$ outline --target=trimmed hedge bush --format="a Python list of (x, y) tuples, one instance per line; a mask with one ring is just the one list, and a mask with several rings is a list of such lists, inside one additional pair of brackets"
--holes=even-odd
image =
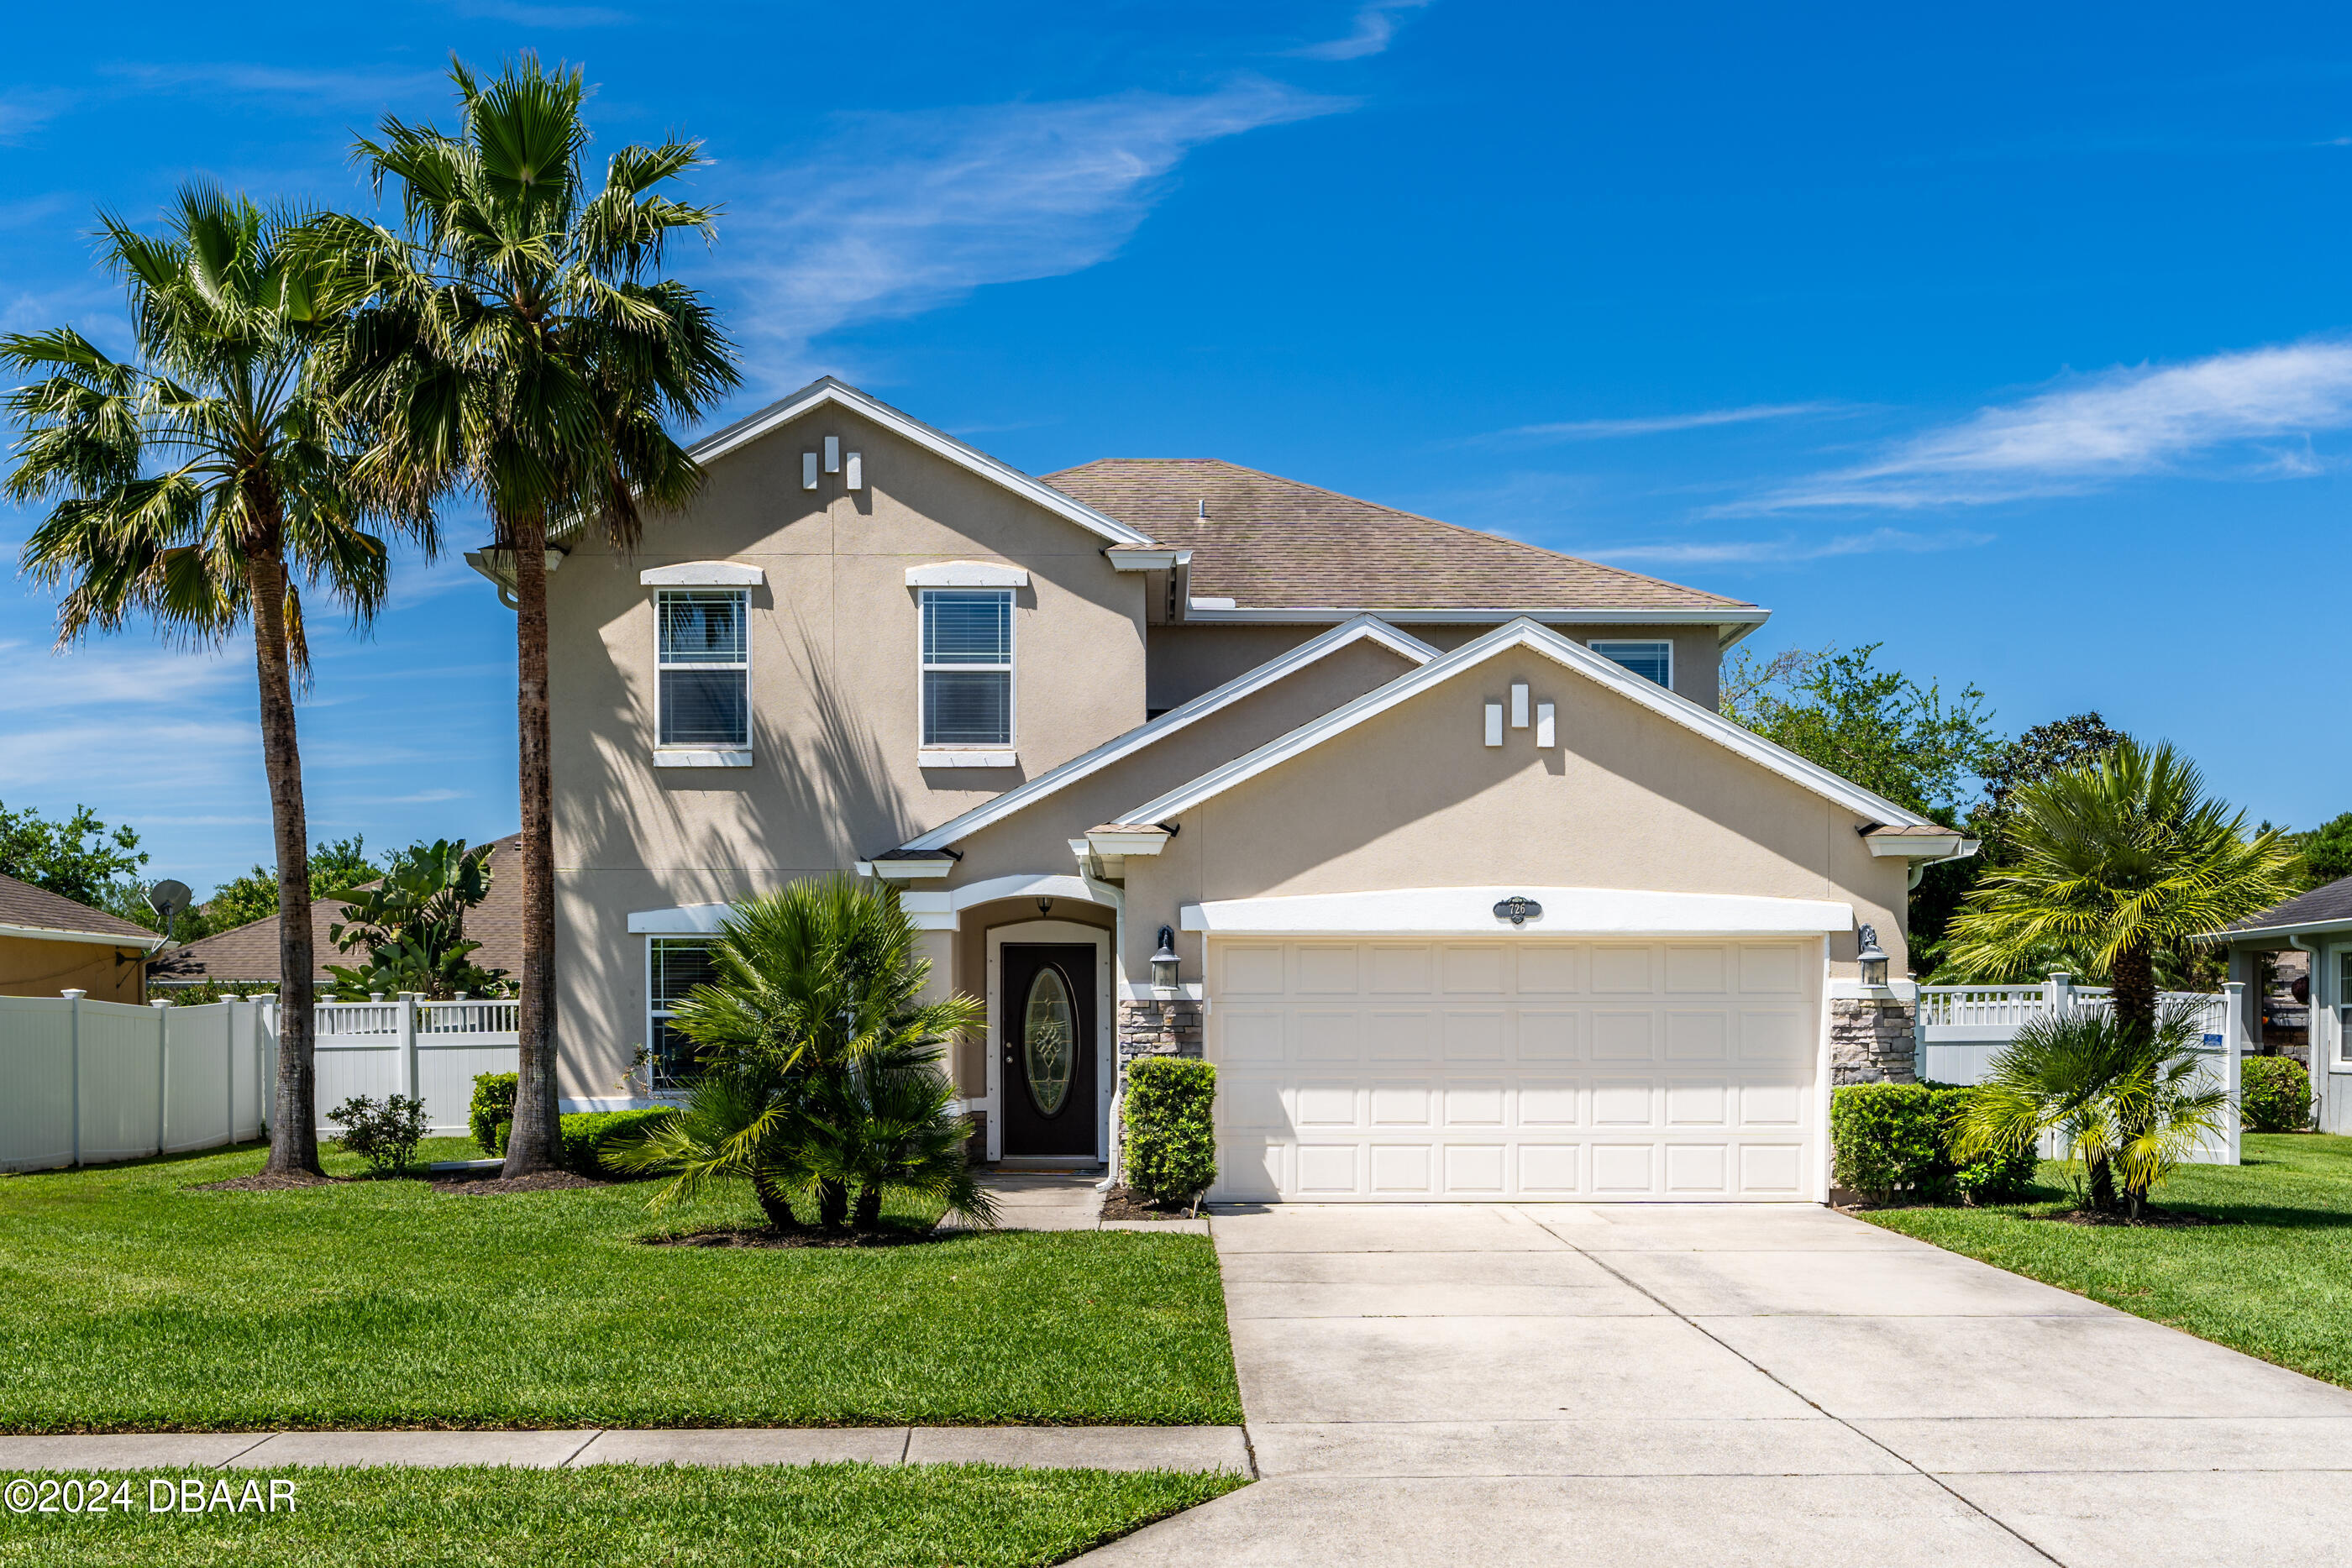
[(610, 1112), (564, 1113), (559, 1119), (562, 1166), (577, 1175), (598, 1179), (612, 1179), (621, 1175), (604, 1167), (596, 1153), (607, 1138), (624, 1132), (638, 1130), (677, 1113), (671, 1107), (654, 1107)]
[(1215, 1180), (1216, 1169), (1213, 1111), (1215, 1091), (1215, 1067), (1202, 1061), (1173, 1057), (1145, 1057), (1129, 1063), (1123, 1119), (1125, 1133), (1123, 1154), (1127, 1186), (1150, 1202), (1166, 1203), (1191, 1199), (1207, 1189)]
[(2284, 1056), (2246, 1056), (2242, 1059), (2241, 1112), (2245, 1128), (2259, 1133), (2299, 1132), (2309, 1127), (2312, 1094), (2309, 1077), (2303, 1065)]
[(474, 1079), (468, 1120), (470, 1134), (488, 1156), (502, 1157), (517, 1100), (519, 1077), (516, 1072), (478, 1074)]
[(1974, 1088), (1927, 1083), (1875, 1083), (1840, 1087), (1833, 1091), (1831, 1115), (1834, 1181), (1879, 1203), (1904, 1197), (1923, 1201), (2001, 1202), (2021, 1196), (2032, 1180), (2039, 1161), (2033, 1149), (1960, 1164), (1950, 1155), (1950, 1142)]

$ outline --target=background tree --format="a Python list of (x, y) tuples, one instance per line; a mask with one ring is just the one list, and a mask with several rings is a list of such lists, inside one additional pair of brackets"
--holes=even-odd
[[(200, 908), (207, 932), (218, 932), (276, 915), (278, 875), (274, 868), (256, 864), (249, 873), (219, 885)], [(315, 845), (307, 860), (308, 885), (312, 900), (340, 899), (383, 873), (366, 855), (362, 833)]]
[(2315, 888), (2352, 875), (2352, 812), (2333, 818), (2306, 835), (2297, 835), (2299, 841), (2295, 845), (2304, 863), (2305, 889)]
[(400, 231), (343, 219), (320, 225), (319, 242), (337, 257), (341, 288), (359, 308), (339, 352), (338, 383), (364, 409), (375, 438), (370, 465), (401, 494), (435, 494), (467, 486), (487, 504), (501, 559), (511, 566), (517, 611), (519, 770), (522, 925), (518, 1099), (505, 1170), (511, 1176), (559, 1166), (545, 550), (551, 533), (591, 528), (622, 550), (636, 543), (644, 507), (675, 508), (698, 487), (701, 473), (667, 427), (699, 420), (737, 381), (732, 350), (697, 291), (658, 277), (667, 239), (679, 229), (709, 235), (715, 209), (678, 203), (665, 189), (701, 161), (695, 142), (623, 147), (608, 161), (601, 188), (583, 177), (585, 88), (577, 69), (549, 71), (526, 55), (487, 83), (453, 62), (461, 120), (455, 134), (389, 119), (355, 150), (379, 186), (396, 186), (404, 216)]
[(146, 885), (139, 874), (150, 858), (140, 847), (137, 832), (126, 825), (109, 828), (88, 806), (78, 806), (70, 819), (55, 821), (33, 808), (11, 809), (0, 802), (0, 873), (156, 930), (161, 925), (144, 899)]
[(161, 237), (149, 237), (102, 214), (101, 258), (127, 285), (137, 354), (130, 361), (112, 359), (68, 328), (0, 340), (0, 362), (37, 378), (8, 398), (23, 436), (6, 489), (13, 501), (54, 503), (22, 549), (23, 568), (43, 585), (68, 584), (58, 615), (62, 642), (116, 628), (136, 612), (186, 641), (215, 644), (251, 625), (265, 763), (279, 872), (281, 1015), (268, 1170), (319, 1172), (312, 1052), (310, 898), (304, 870), (307, 832), (293, 691), (309, 666), (300, 587), (322, 582), (360, 620), (382, 603), (388, 550), (368, 524), (385, 516), (431, 548), (429, 522), (373, 508), (356, 486), (333, 408), (306, 372), (327, 318), (319, 302), (317, 262), (289, 242), (298, 220), (199, 184), (182, 191)]
[(2118, 1022), (2145, 1032), (2158, 1022), (2157, 953), (2266, 907), (2289, 893), (2292, 858), (2273, 831), (2248, 835), (2243, 814), (2206, 795), (2200, 771), (2168, 745), (2147, 746), (2126, 738), (2094, 760), (2016, 789), (2010, 831), (2013, 859), (1987, 872), (1952, 923), (1952, 960), (1976, 973), (2009, 979), (2052, 948), (2080, 950), (2107, 973)]

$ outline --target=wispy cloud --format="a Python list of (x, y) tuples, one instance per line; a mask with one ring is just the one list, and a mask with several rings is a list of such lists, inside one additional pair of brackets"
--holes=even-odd
[(1298, 57), (1326, 60), (1350, 60), (1376, 55), (1385, 51), (1392, 41), (1405, 14), (1427, 5), (1430, 0), (1370, 0), (1356, 12), (1349, 33), (1340, 37), (1302, 47), (1291, 52)]
[(1714, 509), (1717, 515), (1860, 507), (1909, 508), (1990, 503), (2081, 493), (2151, 475), (2200, 472), (2241, 477), (2297, 477), (2320, 471), (2324, 464), (2307, 446), (2310, 435), (2352, 426), (2352, 341), (2313, 340), (2279, 347), (2221, 354), (2180, 365), (2129, 367), (2070, 379), (2019, 402), (1985, 408), (1969, 419), (1898, 443), (1871, 461), (1814, 475)]
[(1802, 538), (1790, 535), (1770, 539), (1655, 543), (1580, 549), (1574, 553), (1602, 561), (1671, 564), (1794, 564), (1838, 557), (1885, 553), (1923, 553), (1979, 547), (1994, 541), (1993, 534), (1961, 531), (1923, 535), (1890, 528), (1826, 538)]
[(1847, 412), (1848, 405), (1827, 401), (1780, 404), (1759, 404), (1655, 416), (1560, 422), (1517, 426), (1476, 438), (1484, 443), (1527, 444), (1623, 438)]
[(587, 27), (623, 25), (635, 20), (628, 13), (610, 7), (515, 3), (511, 0), (462, 0), (454, 7), (460, 16), (503, 21), (529, 26), (560, 27)]
[(818, 156), (749, 187), (726, 224), (722, 264), (736, 272), (751, 302), (738, 317), (776, 345), (770, 357), (796, 357), (811, 339), (852, 321), (902, 317), (937, 307), (984, 285), (1061, 276), (1103, 262), (1121, 246), (1167, 188), (1167, 176), (1193, 148), (1245, 131), (1342, 110), (1351, 102), (1249, 77), (1212, 92), (1186, 97), (1138, 91), (1092, 99), (857, 116)]
[(446, 79), (437, 73), (291, 68), (236, 62), (163, 64), (131, 63), (108, 68), (107, 74), (153, 90), (200, 89), (245, 96), (299, 99), (321, 105), (380, 107), (388, 98), (446, 89)]
[(0, 144), (13, 143), (36, 131), (74, 104), (79, 95), (63, 89), (12, 89), (0, 94)]

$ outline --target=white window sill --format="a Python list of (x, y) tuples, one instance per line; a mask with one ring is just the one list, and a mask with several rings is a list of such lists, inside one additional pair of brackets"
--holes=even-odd
[(919, 767), (927, 769), (950, 768), (1008, 768), (1017, 765), (1017, 751), (1011, 749), (971, 749), (923, 748), (919, 751)]
[(704, 748), (678, 747), (658, 747), (654, 754), (653, 764), (656, 768), (746, 768), (752, 766), (752, 753), (749, 747)]

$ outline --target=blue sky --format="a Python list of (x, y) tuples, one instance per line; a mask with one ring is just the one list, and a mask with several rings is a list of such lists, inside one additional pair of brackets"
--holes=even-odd
[[(1980, 685), (2008, 730), (2084, 708), (2189, 747), (2223, 793), (2260, 816), (2305, 826), (2352, 807), (2336, 678), (2352, 431), (2351, 15), (2337, 7), (1763, 7), (1354, 3), (842, 6), (583, 5), (383, 2), (360, 8), (50, 6), (16, 14), (0, 75), (0, 327), (75, 326), (120, 346), (119, 296), (88, 264), (97, 204), (144, 220), (187, 177), (316, 203), (363, 206), (349, 138), (384, 113), (446, 118), (448, 52), (482, 63), (523, 47), (586, 64), (604, 145), (683, 131), (709, 143), (698, 193), (727, 205), (718, 246), (682, 264), (723, 303), (747, 355), (747, 386), (730, 415), (829, 370), (1034, 473), (1101, 456), (1214, 455), (1759, 601), (1778, 612), (1753, 648), (1885, 643), (1884, 659), (1949, 686)], [(168, 874), (204, 887), (268, 853), (247, 650), (193, 655), (135, 632), (52, 657), (49, 598), (23, 582), (0, 591), (0, 801), (130, 821)], [(513, 828), (510, 621), (460, 563), (409, 564), (369, 640), (320, 632), (303, 735), (314, 835), (494, 837)], [(0, 511), (11, 557), (28, 522)]]

